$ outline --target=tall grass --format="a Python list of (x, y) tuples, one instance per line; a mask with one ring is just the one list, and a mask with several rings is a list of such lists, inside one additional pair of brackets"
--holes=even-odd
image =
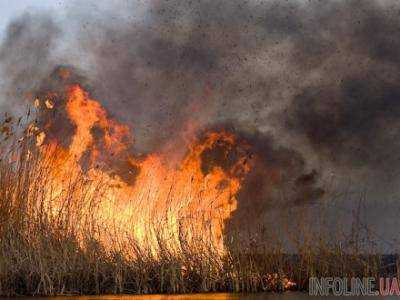
[[(144, 247), (128, 234), (122, 240), (113, 230), (96, 218), (97, 200), (103, 189), (102, 182), (88, 182), (83, 175), (73, 178), (62, 192), (54, 193), (49, 169), (56, 160), (56, 152), (44, 160), (31, 150), (30, 141), (12, 146), (2, 146), (3, 155), (0, 164), (0, 295), (40, 295), (122, 293), (180, 293), (225, 291), (239, 292), (280, 291), (288, 287), (288, 280), (295, 281), (297, 290), (307, 288), (308, 279), (312, 276), (379, 276), (381, 261), (380, 255), (365, 255), (356, 247), (344, 247), (342, 242), (349, 236), (328, 236), (310, 229), (300, 219), (294, 232), (286, 229), (283, 239), (282, 234), (275, 235), (270, 231), (260, 230), (257, 242), (240, 238), (240, 228), (232, 231), (226, 239), (226, 252), (222, 253), (215, 249), (209, 241), (199, 238), (188, 240), (183, 227), (178, 240), (179, 245), (172, 250), (162, 231), (163, 224), (148, 224), (157, 235), (158, 251)], [(295, 247), (290, 255), (285, 246), (289, 242)], [(105, 247), (104, 238), (108, 241)]]

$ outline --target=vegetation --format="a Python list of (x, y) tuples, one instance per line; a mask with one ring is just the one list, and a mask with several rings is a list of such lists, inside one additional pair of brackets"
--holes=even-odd
[[(11, 146), (5, 143), (2, 149), (3, 157), (0, 163), (0, 295), (39, 295), (125, 293), (180, 293), (225, 291), (238, 292), (281, 291), (288, 288), (306, 289), (310, 276), (371, 276), (378, 277), (381, 271), (382, 258), (379, 254), (363, 255), (354, 238), (348, 247), (342, 243), (346, 237), (311, 234), (309, 229), (296, 224), (296, 231), (285, 235), (295, 248), (292, 254), (288, 254), (281, 238), (268, 234), (258, 242), (242, 244), (232, 233), (226, 241), (226, 251), (222, 253), (205, 240), (199, 240), (195, 243), (187, 241), (184, 234), (180, 235), (178, 248), (171, 249), (160, 233), (157, 253), (132, 239), (119, 239), (110, 228), (96, 220), (96, 200), (102, 191), (102, 184), (98, 182), (88, 182), (83, 175), (69, 182), (68, 188), (56, 193), (50, 190), (52, 186), (49, 171), (56, 159), (56, 154), (44, 159), (35, 154), (28, 139)], [(152, 230), (161, 232), (162, 224), (154, 225)], [(108, 240), (108, 246), (104, 246), (104, 235)], [(49, 202), (48, 193), (55, 193)], [(352, 236), (357, 238), (358, 233), (353, 231)]]

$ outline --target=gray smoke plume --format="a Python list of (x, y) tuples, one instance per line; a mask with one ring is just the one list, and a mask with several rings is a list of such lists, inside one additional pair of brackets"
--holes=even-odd
[(55, 46), (57, 38), (61, 35), (61, 31), (49, 15), (45, 14), (31, 14), (27, 13), (12, 21), (8, 26), (6, 35), (1, 45), (0, 52), (1, 77), (0, 82), (2, 101), (0, 101), (0, 109), (7, 111), (13, 111), (20, 114), (26, 102), (32, 100), (32, 95), (40, 82), (54, 66), (51, 60), (51, 53)]

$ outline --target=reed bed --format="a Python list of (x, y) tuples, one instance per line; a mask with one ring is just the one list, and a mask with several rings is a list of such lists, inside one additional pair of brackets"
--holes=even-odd
[[(152, 249), (144, 247), (132, 238), (119, 239), (112, 230), (96, 219), (97, 198), (102, 191), (102, 182), (87, 182), (83, 175), (70, 181), (67, 188), (52, 201), (47, 200), (52, 178), (48, 170), (54, 162), (54, 157), (43, 160), (30, 151), (31, 146), (28, 141), (11, 146), (7, 145), (2, 148), (3, 157), (0, 163), (0, 296), (21, 295), (40, 295), (150, 293), (236, 292), (282, 291), (286, 289), (306, 289), (311, 276), (334, 276), (349, 277), (380, 276), (383, 257), (377, 254), (364, 255), (356, 248), (343, 247), (343, 238), (311, 234), (308, 228), (299, 225), (295, 234), (284, 236), (296, 247), (292, 254), (288, 253), (281, 239), (267, 234), (256, 242), (243, 242), (235, 232), (230, 232), (226, 239), (226, 251), (222, 253), (213, 247), (209, 241), (197, 238), (195, 242), (187, 240), (183, 228), (176, 248), (171, 248), (162, 231), (163, 224), (149, 224), (154, 232), (159, 232), (157, 253)], [(108, 247), (104, 245), (104, 235), (108, 238)]]

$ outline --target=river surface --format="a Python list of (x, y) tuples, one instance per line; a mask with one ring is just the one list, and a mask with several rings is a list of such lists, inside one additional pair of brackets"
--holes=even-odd
[(318, 299), (332, 300), (345, 299), (351, 300), (362, 299), (399, 299), (398, 297), (392, 296), (385, 297), (381, 296), (375, 297), (336, 297), (332, 296), (324, 297), (315, 297), (310, 296), (306, 293), (296, 292), (288, 292), (281, 294), (270, 293), (250, 294), (226, 294), (220, 293), (181, 295), (147, 295), (143, 296), (123, 295), (84, 296), (70, 296), (48, 297), (19, 297), (13, 299), (30, 300), (181, 300), (185, 299), (192, 300), (262, 300), (264, 299), (269, 300), (295, 300)]

